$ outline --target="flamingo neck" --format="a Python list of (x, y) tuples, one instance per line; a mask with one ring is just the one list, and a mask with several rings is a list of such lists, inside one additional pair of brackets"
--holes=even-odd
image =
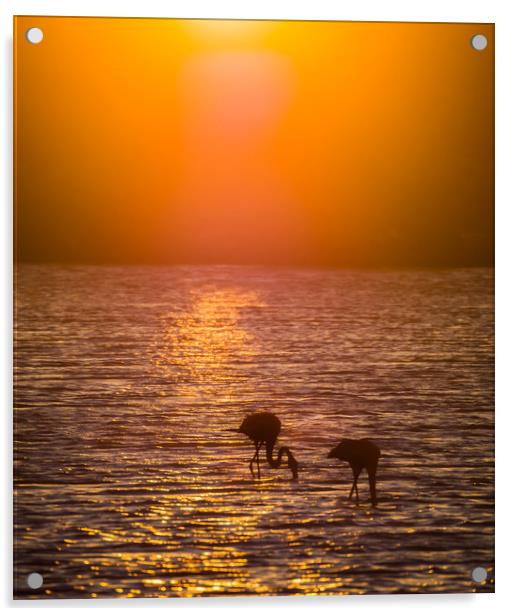
[(274, 468), (278, 468), (281, 464), (283, 456), (286, 455), (288, 465), (291, 470), (293, 475), (293, 479), (297, 479), (298, 474), (297, 472), (298, 464), (292, 453), (288, 447), (283, 447), (279, 448), (278, 453), (276, 459), (274, 459), (273, 454), (274, 442), (270, 441), (266, 443), (266, 455), (267, 461), (270, 467)]

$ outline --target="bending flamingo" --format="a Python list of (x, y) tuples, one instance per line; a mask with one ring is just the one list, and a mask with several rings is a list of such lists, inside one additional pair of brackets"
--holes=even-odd
[(354, 491), (356, 492), (356, 500), (357, 506), (359, 501), (357, 481), (361, 471), (365, 468), (368, 474), (371, 499), (373, 506), (377, 505), (376, 488), (376, 474), (378, 463), (381, 453), (379, 447), (372, 441), (368, 439), (344, 439), (328, 453), (328, 458), (336, 458), (349, 463), (353, 472), (353, 484), (348, 498), (351, 499)]
[(268, 412), (256, 412), (245, 417), (241, 425), (238, 429), (229, 429), (232, 431), (244, 434), (252, 440), (255, 446), (255, 453), (249, 464), (251, 472), (254, 476), (253, 464), (256, 463), (258, 470), (258, 478), (260, 478), (260, 465), (259, 454), (261, 447), (265, 444), (267, 461), (270, 467), (274, 468), (278, 468), (281, 464), (283, 456), (287, 455), (287, 463), (292, 473), (292, 480), (298, 479), (298, 463), (289, 448), (284, 446), (279, 449), (275, 460), (273, 456), (273, 450), (281, 429), (281, 423), (279, 419), (275, 414)]

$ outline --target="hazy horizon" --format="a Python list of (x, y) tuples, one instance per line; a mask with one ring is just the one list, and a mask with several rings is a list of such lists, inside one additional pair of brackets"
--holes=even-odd
[(81, 261), (77, 260), (59, 261), (36, 261), (15, 259), (13, 263), (15, 267), (23, 265), (86, 267), (90, 266), (105, 267), (143, 267), (170, 268), (207, 267), (262, 268), (317, 270), (381, 271), (402, 271), (464, 269), (494, 269), (494, 262), (485, 264), (481, 263), (475, 264), (433, 264), (417, 263), (408, 265), (402, 264), (347, 264), (277, 263), (255, 262), (240, 263), (224, 262), (162, 262), (140, 261), (136, 262), (122, 261)]

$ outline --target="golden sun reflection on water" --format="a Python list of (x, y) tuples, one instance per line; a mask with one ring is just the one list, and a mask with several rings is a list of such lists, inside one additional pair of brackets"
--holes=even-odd
[[(246, 593), (271, 594), (274, 588), (250, 569), (246, 543), (259, 535), (260, 520), (272, 511), (274, 506), (266, 497), (274, 485), (253, 486), (253, 494), (258, 496), (258, 506), (243, 502), (241, 508), (235, 508), (234, 502), (228, 503), (227, 495), (209, 484), (205, 469), (198, 462), (199, 449), (205, 449), (195, 432), (184, 434), (178, 432), (166, 443), (188, 438), (190, 451), (181, 451), (181, 461), (188, 468), (171, 471), (171, 479), (183, 482), (187, 490), (152, 497), (152, 503), (142, 512), (135, 512), (131, 505), (117, 507), (118, 514), (126, 521), (125, 530), (105, 532), (99, 529), (83, 528), (83, 532), (97, 536), (107, 543), (118, 542), (132, 546), (151, 547), (158, 553), (121, 551), (115, 555), (125, 563), (128, 584), (119, 586), (114, 590), (121, 596), (134, 596), (135, 590), (130, 578), (139, 574), (144, 596), (179, 596), (184, 597), (229, 593), (242, 594)], [(180, 311), (174, 310), (163, 317), (163, 327), (151, 346), (152, 363), (163, 382), (162, 396), (170, 400), (191, 400), (193, 405), (208, 399), (221, 406), (237, 400), (246, 375), (243, 365), (248, 367), (255, 359), (258, 349), (255, 337), (242, 323), (242, 311), (261, 309), (265, 305), (256, 292), (238, 288), (205, 286), (192, 291), (190, 304)], [(204, 406), (200, 421), (209, 421)], [(237, 455), (249, 453), (242, 446)]]
[[(248, 566), (248, 554), (242, 546), (250, 539), (256, 536), (260, 518), (272, 510), (272, 503), (254, 512), (235, 515), (234, 507), (226, 504), (223, 496), (213, 496), (208, 493), (201, 496), (197, 494), (175, 495), (174, 499), (153, 503), (142, 519), (130, 512), (130, 507), (119, 507), (120, 516), (130, 517), (130, 525), (125, 531), (107, 532), (95, 528), (83, 527), (79, 529), (86, 535), (100, 539), (103, 543), (141, 547), (142, 551), (119, 551), (104, 555), (103, 559), (90, 559), (82, 561), (82, 565), (87, 565), (95, 579), (109, 578), (108, 573), (114, 562), (121, 561), (126, 573), (125, 583), (118, 582), (114, 591), (122, 597), (138, 596), (143, 585), (145, 596), (176, 596), (187, 597), (206, 594), (211, 595), (221, 593), (270, 593), (272, 588), (252, 575)], [(113, 589), (112, 585), (101, 581), (88, 587), (97, 594)], [(187, 540), (196, 547), (190, 550), (182, 547), (182, 542)], [(174, 522), (174, 520), (189, 520), (188, 524)], [(195, 505), (201, 498), (202, 506)]]
[(155, 354), (154, 365), (160, 371), (175, 385), (175, 395), (189, 397), (199, 394), (217, 393), (223, 397), (218, 400), (223, 401), (231, 397), (244, 373), (238, 370), (237, 363), (251, 363), (256, 356), (255, 337), (240, 324), (241, 311), (245, 308), (264, 306), (256, 293), (235, 288), (218, 289), (208, 288), (193, 293), (191, 307), (178, 315), (174, 310), (165, 318), (166, 324), (160, 339), (155, 341)]

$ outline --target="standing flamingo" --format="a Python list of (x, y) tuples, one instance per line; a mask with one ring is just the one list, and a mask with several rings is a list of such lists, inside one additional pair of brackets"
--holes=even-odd
[(292, 480), (298, 479), (298, 464), (289, 448), (284, 446), (279, 449), (276, 459), (273, 458), (273, 450), (281, 429), (281, 423), (279, 419), (275, 414), (268, 412), (257, 412), (246, 416), (238, 429), (229, 429), (229, 430), (247, 435), (254, 442), (255, 448), (255, 453), (249, 464), (251, 472), (254, 476), (253, 464), (256, 462), (258, 469), (258, 478), (260, 478), (260, 468), (259, 453), (261, 448), (265, 443), (266, 449), (266, 458), (270, 467), (277, 468), (281, 465), (282, 458), (284, 454), (287, 456), (287, 463), (292, 473)]
[(373, 507), (377, 505), (376, 488), (376, 474), (379, 458), (381, 454), (379, 447), (372, 441), (368, 439), (344, 439), (328, 453), (328, 458), (336, 458), (340, 460), (348, 462), (352, 468), (354, 481), (348, 498), (351, 499), (355, 489), (356, 494), (356, 505), (359, 501), (357, 482), (359, 476), (364, 467), (368, 472), (371, 500)]

